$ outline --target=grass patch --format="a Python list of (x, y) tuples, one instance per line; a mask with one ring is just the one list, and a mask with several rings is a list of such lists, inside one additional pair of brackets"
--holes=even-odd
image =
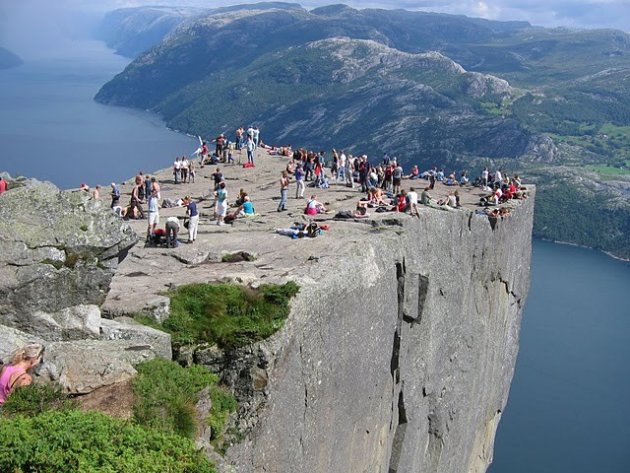
[(212, 409), (206, 423), (211, 427), (211, 439), (213, 443), (219, 441), (225, 429), (229, 415), (237, 410), (237, 402), (233, 395), (226, 389), (219, 386), (213, 385), (210, 389), (210, 394), (212, 402)]
[(65, 266), (63, 261), (55, 260), (48, 258), (47, 258), (43, 260), (39, 263), (50, 265), (54, 267), (58, 270)]
[(164, 332), (165, 330), (161, 323), (156, 320), (155, 318), (145, 314), (146, 313), (134, 313), (129, 315), (129, 317), (133, 318), (136, 322), (154, 329), (159, 330)]
[(205, 421), (211, 427), (212, 439), (220, 439), (229, 415), (236, 410), (237, 404), (232, 394), (217, 385), (218, 377), (201, 366), (195, 365), (185, 369), (173, 361), (155, 359), (137, 366), (138, 374), (133, 381), (133, 390), (137, 397), (134, 409), (134, 420), (140, 425), (176, 434), (188, 438), (194, 438), (198, 427), (195, 406), (199, 399), (199, 394), (204, 388), (209, 387), (212, 406), (209, 416)]
[(590, 171), (592, 171), (604, 176), (613, 176), (630, 175), (630, 167), (624, 168), (615, 167), (606, 165), (589, 165), (585, 167)]
[(246, 261), (249, 262), (255, 261), (256, 258), (253, 254), (242, 251), (240, 252), (230, 253), (223, 255), (221, 261), (223, 262), (230, 263)]
[(296, 283), (290, 282), (283, 285), (263, 285), (257, 290), (233, 284), (193, 284), (180, 287), (170, 293), (171, 303), (171, 316), (163, 322), (162, 327), (172, 334), (174, 344), (186, 344), (204, 342), (214, 343), (224, 349), (230, 349), (246, 345), (267, 338), (281, 328), (289, 313), (289, 300), (300, 290)]

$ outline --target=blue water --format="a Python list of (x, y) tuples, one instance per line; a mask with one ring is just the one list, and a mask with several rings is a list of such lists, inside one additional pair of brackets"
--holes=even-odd
[(29, 61), (17, 68), (0, 71), (0, 171), (6, 171), (13, 175), (25, 175), (51, 181), (63, 188), (76, 187), (83, 182), (94, 185), (127, 179), (140, 170), (149, 171), (168, 166), (176, 156), (193, 152), (198, 145), (196, 139), (167, 130), (159, 117), (145, 112), (97, 104), (92, 99), (101, 86), (124, 68), (129, 60), (116, 55), (99, 41), (74, 41), (72, 49), (62, 52), (56, 51), (54, 56)]
[(630, 468), (630, 308), (627, 298), (630, 292), (630, 263), (618, 261), (595, 251), (535, 240), (532, 263), (532, 284), (522, 323), (520, 351), (509, 400), (498, 430), (495, 446), (494, 463), (488, 471), (492, 473), (629, 473)]
[[(630, 310), (625, 299), (630, 291), (630, 264), (616, 261), (598, 252), (537, 241), (534, 245), (531, 289), (523, 320), (520, 353), (508, 404), (499, 427), (491, 473), (629, 473), (630, 468)], [(92, 185), (125, 179), (140, 170), (150, 171), (170, 164), (175, 156), (192, 152), (197, 146), (196, 139), (166, 130), (160, 118), (147, 113), (96, 104), (92, 98), (102, 84), (124, 68), (128, 60), (115, 55), (99, 42), (76, 41), (71, 51), (25, 64), (19, 68), (0, 72), (0, 170), (50, 180), (62, 187), (77, 187), (82, 181)]]

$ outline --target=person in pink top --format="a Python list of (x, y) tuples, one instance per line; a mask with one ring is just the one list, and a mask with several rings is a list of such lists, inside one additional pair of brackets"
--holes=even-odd
[(36, 343), (30, 343), (12, 353), (9, 364), (5, 365), (0, 372), (0, 405), (4, 404), (11, 392), (17, 387), (29, 385), (32, 383), (32, 377), (29, 372), (42, 361), (44, 350), (43, 345)]

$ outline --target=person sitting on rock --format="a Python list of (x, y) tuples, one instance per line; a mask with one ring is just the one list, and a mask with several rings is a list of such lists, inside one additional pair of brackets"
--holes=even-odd
[(420, 176), (419, 166), (415, 165), (413, 166), (412, 166), (410, 174), (407, 177), (410, 179), (418, 179)]
[(418, 194), (412, 186), (407, 194), (408, 208), (409, 211), (412, 216), (420, 217), (417, 205), (418, 205)]
[(430, 190), (430, 187), (425, 187), (421, 195), (421, 204), (426, 205), (430, 205), (431, 202), (431, 198), (428, 191)]
[(249, 196), (248, 195), (248, 194), (242, 187), (239, 191), (238, 197), (237, 198), (235, 202), (236, 205), (238, 206), (242, 205), (245, 201), (245, 197)]
[(325, 213), (326, 209), (323, 204), (316, 200), (317, 196), (312, 194), (310, 198), (307, 202), (304, 212), (307, 215), (313, 216), (321, 213)]
[(394, 208), (391, 210), (398, 212), (405, 212), (407, 209), (408, 204), (407, 199), (407, 194), (406, 190), (402, 189), (398, 195), (397, 194), (395, 201), (393, 202)]
[(387, 205), (384, 199), (384, 193), (382, 189), (373, 187), (373, 188), (368, 189), (368, 193), (367, 197), (368, 199), (368, 207), (374, 208)]
[(0, 372), (0, 405), (4, 404), (13, 390), (18, 387), (30, 385), (33, 380), (30, 371), (42, 361), (44, 353), (44, 346), (38, 343), (30, 343), (14, 351), (11, 356), (9, 364), (5, 365)]
[(255, 215), (255, 209), (248, 195), (246, 195), (245, 194), (243, 203), (238, 207), (237, 211), (237, 215), (246, 217)]

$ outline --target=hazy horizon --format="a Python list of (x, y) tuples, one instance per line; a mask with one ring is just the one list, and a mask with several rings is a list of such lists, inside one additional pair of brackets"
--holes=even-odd
[[(48, 56), (56, 49), (63, 49), (70, 39), (89, 36), (92, 29), (105, 12), (124, 7), (151, 6), (187, 6), (207, 8), (258, 2), (219, 0), (211, 3), (200, 0), (57, 0), (53, 2), (46, 0), (23, 0), (19, 2), (3, 2), (0, 6), (0, 44), (25, 58)], [(501, 21), (527, 21), (535, 26), (581, 28), (614, 28), (629, 32), (630, 4), (627, 0), (465, 0), (458, 1), (446, 0), (393, 0), (347, 1), (343, 2), (308, 0), (297, 3), (308, 9), (340, 2), (355, 8), (373, 8), (400, 9), (455, 14)]]

